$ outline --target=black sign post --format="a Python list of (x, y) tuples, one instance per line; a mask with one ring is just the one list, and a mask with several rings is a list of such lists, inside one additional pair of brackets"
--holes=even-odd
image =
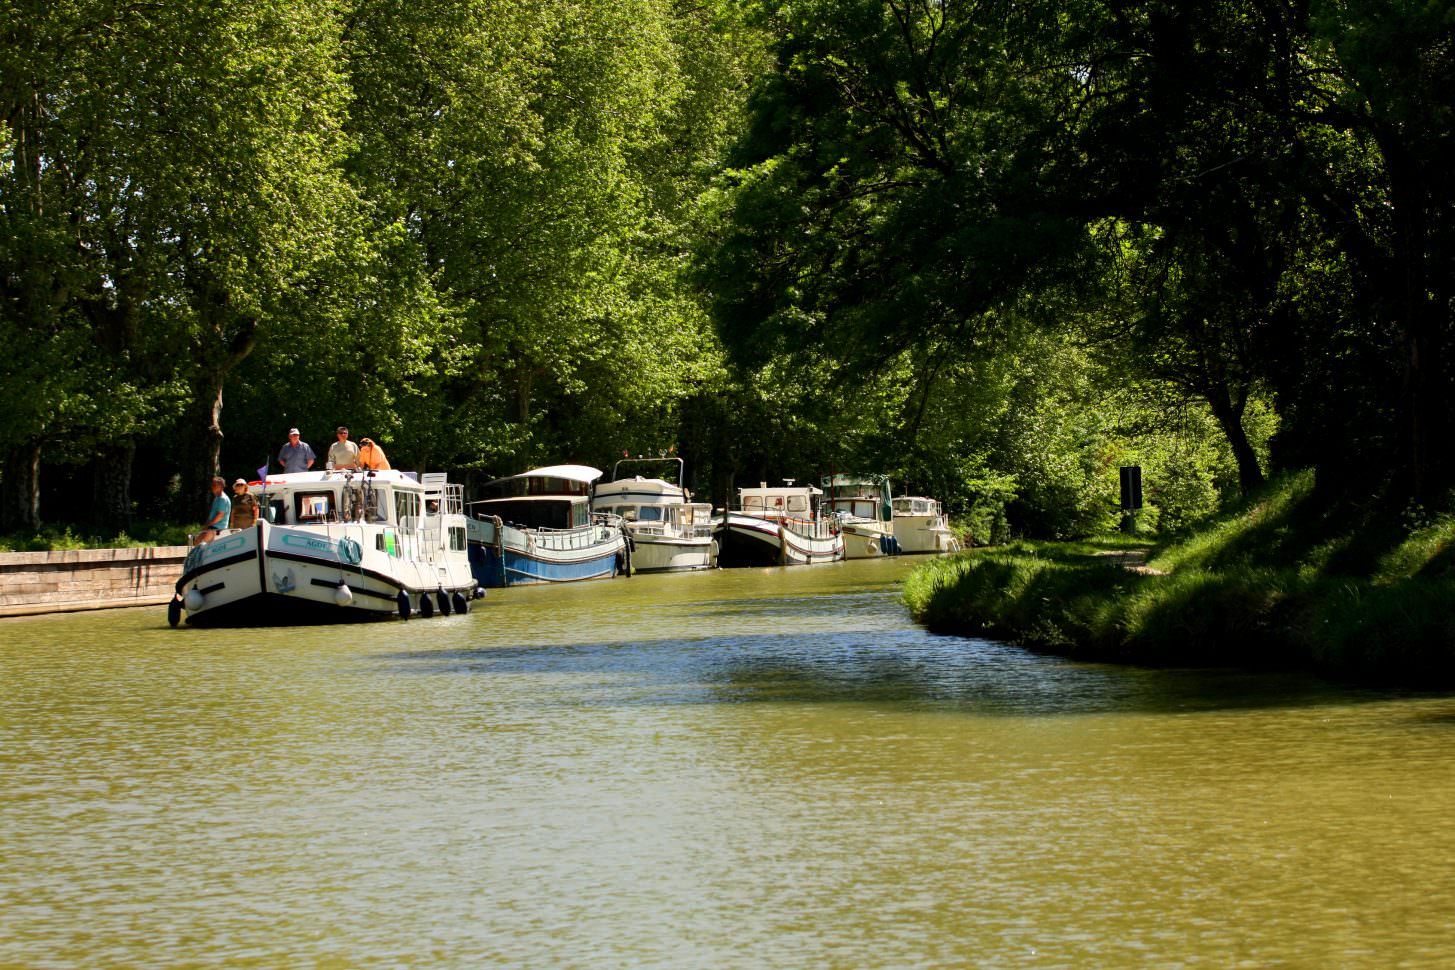
[(1141, 466), (1120, 466), (1120, 504), (1122, 512), (1122, 530), (1130, 535), (1136, 531), (1136, 512), (1143, 507)]
[(1123, 466), (1120, 468), (1121, 506), (1122, 511), (1134, 511), (1143, 507), (1141, 466)]

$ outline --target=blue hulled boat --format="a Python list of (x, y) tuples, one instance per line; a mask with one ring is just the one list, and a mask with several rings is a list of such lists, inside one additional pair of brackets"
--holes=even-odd
[(487, 587), (569, 582), (610, 578), (627, 567), (627, 546), (617, 517), (591, 514), (591, 487), (602, 471), (583, 465), (559, 465), (536, 469), (490, 482), (484, 488), (486, 497), (468, 504), (469, 561), (476, 581)]

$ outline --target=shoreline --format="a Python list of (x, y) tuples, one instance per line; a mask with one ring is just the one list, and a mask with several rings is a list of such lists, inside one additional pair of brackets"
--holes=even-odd
[(1205, 524), (1194, 532), (1157, 544), (1112, 537), (1081, 542), (1020, 542), (1004, 547), (976, 550), (916, 568), (905, 581), (904, 600), (915, 618), (935, 633), (989, 637), (1069, 659), (1157, 667), (1232, 667), (1253, 670), (1300, 670), (1359, 684), (1444, 689), (1455, 683), (1455, 515), (1435, 515), (1412, 525), (1386, 513), (1355, 520), (1341, 504), (1314, 497), (1311, 476), (1296, 475), (1276, 484), (1245, 507)]

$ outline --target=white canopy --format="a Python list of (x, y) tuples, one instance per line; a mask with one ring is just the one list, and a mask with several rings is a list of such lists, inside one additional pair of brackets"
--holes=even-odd
[(564, 464), (529, 470), (510, 478), (555, 478), (578, 482), (584, 484), (589, 484), (599, 478), (603, 474), (601, 470), (584, 465)]

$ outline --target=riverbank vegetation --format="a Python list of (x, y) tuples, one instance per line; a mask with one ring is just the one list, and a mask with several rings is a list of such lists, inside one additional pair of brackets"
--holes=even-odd
[[(0, 531), (34, 532), (47, 520), (114, 535), (139, 518), (197, 519), (211, 474), (252, 479), (296, 424), (320, 451), (340, 422), (382, 443), (396, 466), (447, 470), (468, 481), (567, 459), (607, 466), (624, 452), (682, 454), (698, 496), (721, 504), (744, 482), (855, 471), (890, 473), (901, 491), (936, 495), (977, 542), (1089, 536), (1117, 527), (1117, 466), (1142, 465), (1149, 504), (1138, 524), (1154, 534), (1185, 530), (1278, 475), (1307, 468), (1376, 503), (1394, 525), (1412, 500), (1434, 514), (1450, 505), (1455, 332), (1455, 24), (1441, 5), (1228, 0), (956, 4), (895, 0), (521, 2), (517, 0), (227, 0), (195, 6), (55, 0), (9, 3), (0, 22), (0, 475)], [(1344, 507), (1322, 490), (1299, 506)]]
[(0, 536), (0, 553), (76, 550), (106, 548), (130, 548), (164, 546), (184, 546), (189, 544), (191, 535), (201, 530), (201, 522), (182, 524), (171, 522), (142, 522), (138, 521), (126, 532), (107, 532), (68, 525), (61, 526), (47, 524), (36, 530)]
[(1022, 543), (924, 564), (906, 582), (905, 598), (915, 615), (937, 631), (1000, 637), (1074, 658), (1147, 664), (1316, 668), (1343, 677), (1397, 681), (1418, 687), (1455, 684), (1455, 612), (1455, 515), (1429, 513), (1413, 505), (1397, 516), (1382, 503), (1330, 499), (1316, 488), (1312, 473), (1280, 477), (1241, 506), (1185, 534), (1160, 541), (1111, 544)]

